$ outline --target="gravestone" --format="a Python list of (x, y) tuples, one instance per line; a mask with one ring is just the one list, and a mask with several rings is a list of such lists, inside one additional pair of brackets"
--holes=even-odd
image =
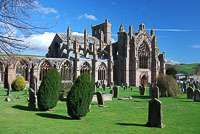
[(118, 98), (119, 96), (119, 88), (116, 86), (115, 85), (113, 89), (114, 91), (114, 95), (113, 96), (114, 98)]
[(150, 127), (157, 127), (162, 128), (164, 127), (162, 119), (162, 102), (155, 98), (149, 101), (148, 117), (148, 121), (146, 125)]
[(102, 86), (102, 87), (105, 92), (106, 88), (105, 84), (102, 85)]
[(8, 84), (7, 96), (11, 96), (11, 84)]
[(123, 86), (125, 92), (126, 88), (124, 85), (124, 88)]
[(113, 90), (110, 90), (110, 94), (113, 94)]
[(140, 86), (140, 95), (145, 95), (145, 87), (144, 86)]
[(29, 102), (28, 107), (31, 109), (35, 109), (36, 107), (36, 103), (35, 105), (36, 102), (35, 91), (30, 88), (29, 89)]
[(193, 99), (193, 93), (194, 95), (193, 91), (193, 88), (192, 87), (188, 87), (187, 90), (187, 99)]
[(195, 90), (194, 93), (194, 101), (196, 102), (200, 102), (200, 91), (199, 90)]
[(99, 90), (98, 92), (96, 92), (97, 97), (98, 105), (104, 105), (104, 102), (102, 94)]
[(186, 82), (184, 80), (183, 85), (184, 93), (186, 93), (186, 88), (187, 90), (186, 86)]
[(152, 97), (152, 93), (154, 85), (155, 84), (151, 83), (149, 89), (149, 97)]
[(159, 99), (159, 89), (156, 85), (154, 88), (153, 86), (152, 93), (152, 99), (156, 98)]
[(131, 92), (133, 92), (133, 88), (131, 88)]

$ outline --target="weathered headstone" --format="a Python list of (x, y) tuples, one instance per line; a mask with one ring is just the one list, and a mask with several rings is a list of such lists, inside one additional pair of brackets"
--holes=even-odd
[(119, 96), (119, 88), (116, 86), (115, 85), (113, 89), (114, 91), (114, 95), (113, 96), (114, 98), (118, 98)]
[(106, 88), (105, 84), (102, 85), (102, 86), (102, 87), (105, 92)]
[(148, 121), (146, 125), (150, 127), (158, 127), (162, 128), (164, 127), (162, 119), (162, 102), (155, 98), (151, 100), (150, 99), (149, 104), (148, 117)]
[(113, 94), (113, 90), (110, 90), (110, 94)]
[(186, 88), (187, 90), (186, 86), (186, 82), (184, 80), (183, 85), (184, 93), (186, 93)]
[(159, 89), (156, 85), (154, 88), (153, 86), (152, 95), (152, 99), (156, 98), (159, 99)]
[(125, 92), (126, 88), (126, 87), (124, 86), (123, 88)]
[(11, 96), (11, 86), (12, 85), (8, 84), (7, 96)]
[(131, 92), (133, 92), (133, 88), (131, 88)]
[(102, 94), (99, 90), (98, 92), (96, 92), (98, 103), (98, 105), (104, 105), (104, 102)]
[(140, 86), (140, 95), (145, 95), (145, 87), (144, 86)]
[(194, 101), (196, 102), (200, 102), (200, 91), (199, 90), (195, 90), (194, 93)]
[(29, 90), (29, 102), (28, 107), (31, 109), (35, 109), (36, 107), (36, 103), (35, 105), (36, 101), (35, 94), (34, 89), (33, 91), (30, 87)]
[(187, 90), (187, 99), (193, 99), (193, 88), (192, 87), (188, 87)]
[(149, 89), (149, 97), (152, 97), (152, 93), (154, 85), (155, 84), (151, 83)]

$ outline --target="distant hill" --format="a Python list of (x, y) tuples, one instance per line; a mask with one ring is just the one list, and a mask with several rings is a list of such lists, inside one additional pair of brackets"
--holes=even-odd
[(177, 65), (166, 64), (166, 69), (169, 67), (173, 67), (177, 69), (178, 73), (190, 74), (194, 74), (195, 72), (195, 74), (199, 72), (198, 70), (200, 70), (198, 68), (200, 67), (200, 63), (194, 63), (192, 64), (175, 64)]
[[(23, 54), (17, 53), (16, 52), (15, 57), (22, 57), (27, 58), (40, 57), (44, 57), (46, 56), (35, 55), (27, 54)], [(0, 53), (1, 56), (6, 56), (6, 54), (4, 53)]]

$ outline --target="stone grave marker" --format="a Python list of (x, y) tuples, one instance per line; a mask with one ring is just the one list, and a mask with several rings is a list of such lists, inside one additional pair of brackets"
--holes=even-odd
[(126, 87), (124, 86), (123, 88), (125, 92), (126, 88)]
[(187, 90), (187, 99), (193, 99), (193, 93), (194, 95), (193, 91), (193, 88), (192, 87), (188, 87)]
[(133, 88), (131, 88), (131, 92), (133, 92)]
[(194, 93), (194, 101), (196, 102), (200, 102), (200, 91), (199, 90), (195, 90)]
[(184, 93), (186, 93), (186, 88), (187, 90), (186, 86), (186, 82), (184, 80), (183, 85)]
[(144, 86), (140, 86), (140, 95), (145, 95), (145, 87)]
[(11, 84), (8, 84), (7, 96), (11, 96)]
[(35, 105), (36, 101), (35, 92), (33, 89), (29, 88), (29, 102), (28, 107), (31, 109), (35, 109), (36, 107), (36, 103)]
[(155, 84), (151, 83), (149, 89), (149, 97), (152, 97), (152, 93), (154, 85)]
[(103, 106), (104, 104), (103, 96), (101, 92), (99, 91), (97, 92), (96, 92), (98, 104), (99, 105)]
[(162, 119), (162, 102), (155, 98), (149, 101), (148, 117), (148, 121), (146, 125), (150, 127), (157, 127), (162, 128), (164, 127)]
[(102, 85), (102, 86), (102, 87), (105, 92), (106, 88), (105, 84)]
[(119, 96), (119, 88), (116, 86), (115, 85), (113, 89), (114, 91), (114, 95), (113, 96), (114, 98), (118, 98)]
[(152, 99), (156, 98), (159, 99), (159, 89), (156, 85), (154, 88), (153, 86), (152, 93)]

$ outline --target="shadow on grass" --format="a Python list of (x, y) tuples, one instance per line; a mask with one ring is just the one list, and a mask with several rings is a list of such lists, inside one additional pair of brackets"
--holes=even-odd
[(194, 100), (192, 101), (180, 101), (183, 102), (194, 102)]
[(147, 96), (130, 96), (134, 98), (145, 99), (151, 99), (151, 97)]
[(26, 111), (40, 111), (42, 110), (36, 109), (31, 109), (27, 106), (17, 105), (11, 107), (13, 108)]
[(55, 119), (59, 119), (70, 120), (76, 120), (69, 117), (61, 115), (54, 114), (46, 113), (37, 113), (36, 115), (43, 117)]
[(116, 123), (116, 124), (124, 126), (140, 126), (147, 127), (146, 124), (141, 124), (129, 123)]

